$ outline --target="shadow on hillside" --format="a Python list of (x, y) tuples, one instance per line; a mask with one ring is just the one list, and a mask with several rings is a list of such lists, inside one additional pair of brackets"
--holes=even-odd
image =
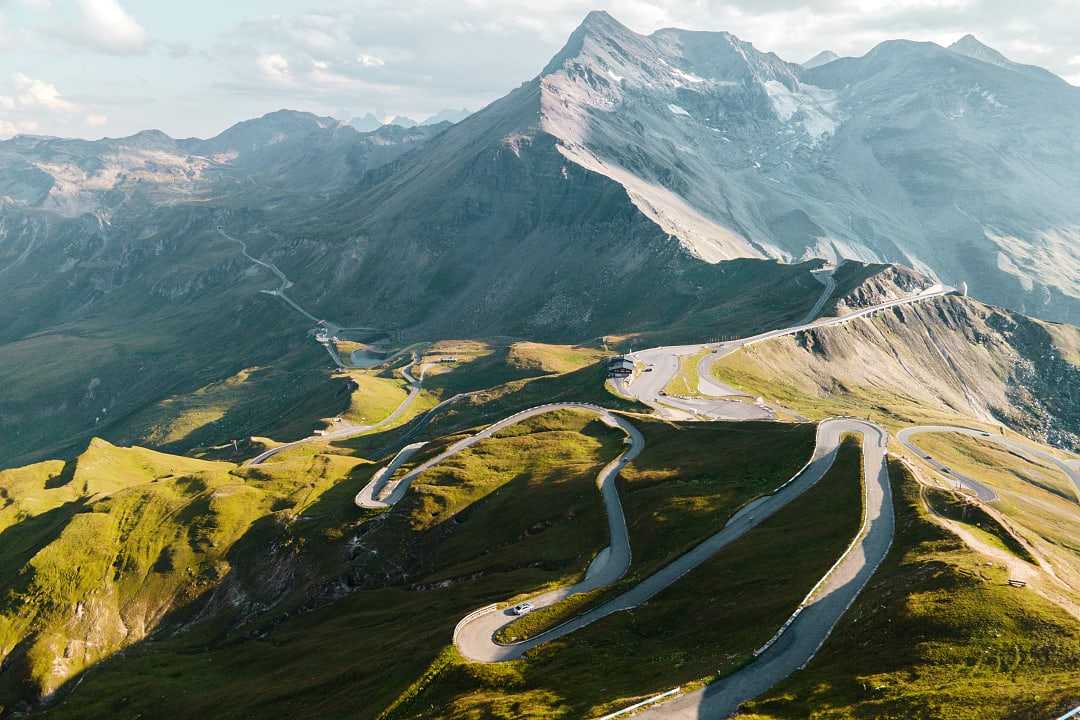
[[(568, 471), (556, 468), (543, 487), (529, 487), (529, 477), (518, 474), (460, 511), (410, 538), (409, 513), (424, 511), (413, 493), (390, 513), (363, 511), (353, 505), (353, 498), (379, 465), (360, 465), (287, 524), (281, 513), (265, 516), (253, 523), (227, 554), (232, 570), (216, 587), (206, 589), (184, 606), (170, 611), (148, 637), (68, 679), (55, 694), (59, 706), (80, 696), (74, 692), (89, 675), (130, 662), (120, 675), (112, 674), (86, 702), (97, 703), (104, 692), (117, 694), (116, 713), (144, 687), (176, 693), (175, 680), (191, 660), (174, 659), (178, 669), (163, 674), (139, 660), (155, 647), (165, 655), (157, 657), (203, 657), (216, 663), (243, 654), (275, 655), (280, 644), (297, 643), (297, 631), (322, 633), (338, 612), (349, 616), (382, 618), (376, 627), (402, 640), (400, 619), (416, 612), (412, 642), (423, 647), (416, 652), (392, 654), (394, 671), (368, 660), (367, 620), (352, 628), (337, 628), (338, 639), (362, 631), (348, 666), (327, 668), (325, 681), (347, 672), (356, 681), (376, 684), (387, 697), (379, 700), (381, 708), (416, 678), (448, 642), (453, 623), (470, 609), (550, 581), (583, 568), (602, 540), (583, 554), (566, 550), (581, 541), (581, 522), (607, 537), (602, 504), (589, 476), (567, 485)], [(581, 432), (603, 442), (597, 469), (621, 448), (611, 429), (593, 420)], [(299, 680), (294, 688), (268, 689), (268, 697), (292, 698), (295, 693), (314, 699)], [(405, 604), (399, 612), (376, 601), (389, 592)], [(385, 556), (356, 551), (349, 538), (356, 537)], [(245, 621), (246, 610), (235, 602), (240, 598), (260, 612), (254, 621)], [(387, 570), (395, 562), (406, 566), (406, 576)], [(243, 697), (244, 679), (230, 678), (237, 692)], [(438, 565), (453, 551), (456, 560), (447, 569)], [(426, 574), (444, 570), (431, 582), (423, 581)], [(249, 698), (248, 706), (266, 701)], [(305, 644), (303, 653), (317, 652)], [(261, 669), (269, 679), (272, 669)]]

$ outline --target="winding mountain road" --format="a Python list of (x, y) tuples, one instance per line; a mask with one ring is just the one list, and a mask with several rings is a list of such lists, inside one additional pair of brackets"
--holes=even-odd
[(405, 399), (387, 416), (376, 423), (365, 425), (359, 425), (351, 423), (344, 423), (337, 429), (319, 434), (313, 435), (268, 449), (257, 455), (244, 463), (246, 465), (259, 465), (285, 449), (312, 442), (342, 440), (351, 438), (391, 424), (403, 415), (421, 391), (426, 365), (421, 366), (420, 377), (413, 377), (409, 370), (418, 361), (415, 356), (412, 364), (402, 368), (402, 374), (409, 383), (409, 391)]
[[(245, 242), (228, 234), (220, 225), (217, 230), (220, 235), (232, 242), (239, 244), (243, 256), (251, 262), (268, 270), (280, 281), (279, 288), (270, 290), (261, 290), (259, 292), (279, 298), (303, 316), (321, 328), (328, 338), (332, 337), (342, 330), (355, 330), (371, 332), (379, 329), (368, 327), (344, 328), (327, 320), (318, 318), (311, 313), (286, 294), (287, 290), (295, 284), (274, 264), (255, 257), (249, 253)], [(332, 340), (319, 341), (339, 369), (357, 369), (361, 366), (343, 361)]]
[[(876, 481), (867, 484), (866, 503), (873, 532), (864, 554), (850, 556), (849, 565), (835, 571), (832, 576), (846, 579), (870, 577), (864, 570), (867, 558), (876, 565), (887, 549), (892, 535), (892, 508), (888, 488), (888, 477), (883, 465), (885, 433), (881, 429), (858, 420), (837, 419), (826, 421), (819, 425), (815, 450), (810, 462), (801, 471), (772, 494), (758, 499), (733, 516), (722, 529), (632, 588), (558, 626), (525, 641), (507, 645), (496, 643), (491, 636), (516, 618), (495, 606), (470, 615), (456, 627), (453, 640), (462, 654), (475, 661), (489, 662), (513, 659), (538, 646), (574, 632), (616, 612), (639, 606), (672, 585), (797, 498), (821, 479), (834, 462), (842, 434), (846, 432), (861, 433), (867, 441), (866, 467)], [(538, 609), (578, 592), (584, 592), (613, 583), (628, 570), (630, 553), (627, 545), (624, 562), (611, 562), (609, 571), (570, 587), (550, 592), (530, 600)], [(800, 637), (823, 639), (831, 627), (828, 614), (820, 611), (810, 614), (800, 627)], [(823, 589), (822, 603), (828, 596), (835, 605), (833, 587)], [(844, 585), (852, 598), (864, 581), (855, 585)], [(813, 632), (801, 630), (802, 625), (813, 628)], [(618, 519), (622, 521), (622, 509), (618, 506)], [(805, 650), (805, 642), (796, 647)]]
[[(860, 420), (838, 419), (823, 422), (814, 456), (824, 466), (817, 472), (824, 474), (835, 456), (841, 433), (848, 432), (861, 434), (863, 439), (863, 524), (855, 539), (831, 570), (811, 592), (777, 635), (758, 652), (754, 661), (739, 670), (700, 689), (643, 712), (637, 717), (676, 720), (698, 720), (704, 718), (724, 718), (735, 712), (740, 704), (765, 692), (810, 661), (888, 553), (894, 534), (894, 517), (891, 490), (886, 464), (887, 432), (880, 427)], [(823, 440), (827, 454), (820, 456)], [(754, 509), (755, 518), (761, 513), (759, 508)]]
[(1029, 444), (1016, 441), (1006, 437), (982, 430), (956, 426), (916, 426), (903, 429), (897, 435), (898, 441), (918, 456), (922, 462), (930, 466), (947, 479), (952, 480), (974, 492), (978, 499), (984, 502), (993, 502), (997, 500), (997, 494), (992, 488), (949, 467), (918, 447), (912, 438), (916, 435), (938, 433), (956, 433), (976, 438), (980, 440), (997, 444), (1022, 457), (1035, 458), (1051, 463), (1063, 472), (1073, 484), (1078, 503), (1080, 503), (1080, 463), (1064, 460)]
[(289, 297), (284, 292), (295, 284), (273, 263), (264, 261), (249, 254), (245, 242), (228, 234), (223, 228), (217, 227), (218, 232), (227, 239), (240, 245), (243, 256), (251, 262), (268, 270), (278, 278), (280, 282), (279, 288), (272, 290), (265, 290), (259, 291), (280, 298), (290, 306), (311, 321), (317, 323), (322, 322)]
[[(742, 348), (762, 342), (808, 330), (842, 325), (888, 309), (944, 296), (956, 292), (955, 288), (937, 284), (918, 293), (889, 301), (841, 316), (810, 320), (790, 327), (773, 330), (736, 340), (718, 343), (656, 347), (632, 353), (628, 356), (636, 362), (651, 367), (653, 371), (639, 373), (631, 379), (616, 381), (616, 388), (621, 394), (632, 397), (653, 408), (663, 417), (671, 419), (702, 419), (727, 420), (767, 419), (772, 417), (772, 412), (762, 406), (722, 399), (745, 395), (713, 379), (712, 365), (720, 359)], [(673, 398), (660, 394), (678, 372), (682, 357), (695, 355), (706, 350), (711, 351), (699, 361), (697, 369), (699, 392), (705, 397), (689, 398)], [(823, 293), (814, 308), (818, 312), (831, 294), (831, 289), (828, 295)], [(756, 413), (747, 408), (758, 408)]]
[[(835, 460), (844, 433), (860, 434), (863, 441), (862, 527), (847, 549), (750, 664), (702, 689), (647, 708), (639, 717), (691, 719), (728, 717), (743, 702), (761, 694), (810, 661), (887, 554), (894, 534), (893, 504), (886, 462), (887, 431), (871, 422), (850, 418), (832, 418), (818, 424), (815, 451), (805, 468), (771, 494), (755, 500), (734, 514), (722, 529), (630, 589), (528, 640), (509, 644), (496, 643), (494, 634), (517, 617), (495, 603), (466, 615), (454, 629), (453, 642), (462, 655), (476, 662), (496, 662), (517, 658), (532, 649), (587, 626), (611, 614), (641, 605), (679, 580), (804, 493), (824, 476)], [(630, 567), (631, 552), (624, 514), (615, 485), (616, 474), (643, 449), (644, 439), (631, 422), (603, 408), (585, 403), (555, 403), (518, 412), (453, 445), (410, 471), (395, 483), (389, 477), (421, 444), (407, 446), (357, 494), (356, 505), (367, 508), (389, 508), (401, 500), (416, 477), (450, 457), (513, 424), (543, 413), (566, 408), (588, 409), (626, 433), (630, 447), (602, 470), (597, 479), (608, 517), (610, 545), (597, 556), (580, 582), (529, 599), (535, 609), (549, 606), (574, 594), (601, 588), (618, 581)], [(633, 360), (653, 368), (629, 381), (616, 381), (617, 390), (652, 407), (662, 417), (716, 418), (732, 411), (708, 397), (699, 405), (660, 394), (678, 371), (682, 358), (712, 349), (696, 366), (705, 393), (726, 396), (738, 393), (711, 379), (711, 364), (720, 356), (752, 344), (814, 328), (844, 324), (888, 308), (940, 297), (955, 290), (939, 285), (912, 296), (894, 300), (838, 318), (820, 319), (726, 343), (659, 347), (632, 353)], [(827, 284), (826, 292), (811, 311), (816, 315), (835, 287)]]

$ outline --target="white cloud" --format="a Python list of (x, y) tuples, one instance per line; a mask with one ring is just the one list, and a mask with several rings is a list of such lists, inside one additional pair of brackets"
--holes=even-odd
[(357, 60), (360, 64), (366, 67), (381, 67), (385, 65), (385, 61), (381, 58), (376, 56), (364, 53), (362, 53), (358, 56)]
[(0, 110), (5, 110), (9, 111), (15, 109), (15, 102), (13, 98), (9, 96), (0, 96)]
[(61, 96), (56, 86), (50, 83), (32, 78), (22, 73), (16, 73), (13, 78), (16, 90), (16, 100), (21, 107), (36, 107), (67, 112), (77, 112), (79, 107)]
[(1080, 55), (1076, 55), (1068, 59), (1067, 64), (1071, 66), (1080, 66)]
[(0, 136), (7, 137), (23, 133), (36, 133), (39, 127), (38, 123), (32, 120), (21, 120), (11, 121), (0, 118)]
[(282, 82), (289, 79), (289, 64), (287, 59), (282, 55), (278, 53), (260, 54), (256, 59), (256, 63), (266, 78), (278, 82)]
[(106, 115), (97, 113), (91, 113), (86, 116), (85, 121), (86, 125), (93, 127), (99, 127), (103, 126), (108, 122), (108, 118)]
[(120, 4), (117, 0), (78, 0), (83, 22), (83, 40), (89, 45), (105, 52), (120, 54), (139, 53), (147, 49), (147, 34), (143, 28)]

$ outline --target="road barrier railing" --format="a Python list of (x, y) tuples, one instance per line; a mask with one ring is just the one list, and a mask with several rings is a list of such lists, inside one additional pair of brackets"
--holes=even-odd
[(617, 711), (598, 718), (598, 720), (612, 720), (650, 705), (677, 694), (681, 691), (681, 687), (677, 687), (668, 691), (656, 695)]
[(460, 631), (470, 622), (476, 618), (489, 613), (498, 608), (498, 603), (493, 603), (473, 611), (462, 618), (456, 625), (453, 632), (453, 642), (455, 646), (457, 645)]
[[(769, 640), (752, 653), (754, 657), (758, 657), (772, 646), (795, 621), (808, 606), (812, 604), (817, 593), (840, 566), (860, 544), (869, 532), (870, 523), (865, 504), (863, 504), (861, 522), (859, 530), (845, 550), (815, 584), (793, 612)], [(854, 420), (864, 423), (868, 428), (877, 432), (879, 437), (885, 434), (882, 428), (859, 418), (841, 416), (834, 419), (843, 419)], [(891, 545), (891, 541), (883, 557), (887, 555)], [(863, 483), (869, 483), (870, 479), (864, 478)], [(873, 569), (876, 573), (877, 566)]]

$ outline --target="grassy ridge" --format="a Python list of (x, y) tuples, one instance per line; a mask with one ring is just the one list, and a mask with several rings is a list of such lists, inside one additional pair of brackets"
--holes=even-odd
[(964, 720), (978, 718), (1043, 719), (1056, 717), (1077, 703), (1080, 693), (1080, 622), (1028, 590), (1008, 587), (1006, 571), (969, 551), (957, 538), (933, 523), (922, 505), (917, 484), (900, 462), (890, 462), (897, 519), (897, 534), (889, 556), (809, 666), (743, 709), (746, 720), (893, 718), (924, 718), (928, 720)]

